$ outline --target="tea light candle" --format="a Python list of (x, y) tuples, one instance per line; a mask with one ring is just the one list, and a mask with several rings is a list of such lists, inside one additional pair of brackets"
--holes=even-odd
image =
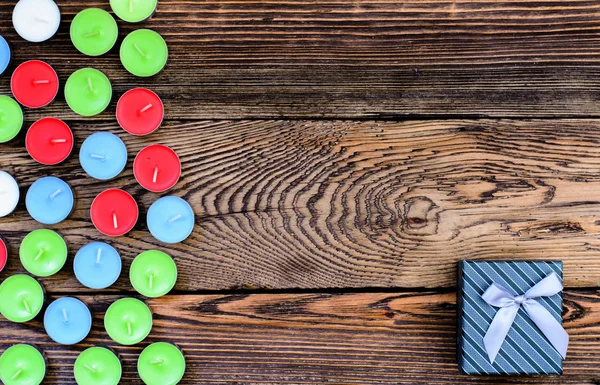
[(63, 297), (56, 300), (49, 305), (44, 315), (44, 325), (46, 332), (51, 339), (59, 344), (70, 345), (81, 342), (90, 333), (92, 322), (92, 317), (88, 308), (83, 302), (78, 299), (70, 297)]
[(41, 352), (33, 346), (25, 344), (19, 344), (9, 347), (0, 357), (0, 381), (6, 385), (38, 385), (43, 381), (46, 371), (46, 364), (45, 359)]
[(6, 244), (2, 238), (0, 238), (0, 273), (4, 268), (8, 260), (8, 249), (6, 245)]
[(132, 32), (123, 40), (120, 50), (120, 58), (123, 65), (129, 72), (136, 76), (143, 77), (150, 77), (160, 72), (166, 66), (168, 55), (168, 50), (167, 45), (163, 38), (157, 33), (148, 29), (140, 29)]
[(171, 257), (163, 252), (155, 250), (149, 250), (138, 255), (134, 260), (130, 269), (130, 280), (135, 290), (146, 297), (155, 298), (163, 296), (173, 289), (177, 280), (177, 268), (175, 263)]
[(39, 229), (33, 231), (26, 236), (21, 243), (19, 252), (21, 262), (27, 271), (35, 276), (44, 277), (50, 276), (58, 272), (64, 265), (66, 261), (68, 252), (66, 243), (62, 237), (54, 231), (46, 229)]
[(105, 243), (99, 242), (94, 242), (86, 245), (79, 250), (74, 259), (74, 273), (80, 283), (89, 288), (94, 289), (104, 289), (114, 284), (119, 277), (122, 265), (121, 258), (118, 252), (111, 246)]
[(190, 205), (184, 200), (175, 196), (167, 196), (159, 199), (152, 204), (148, 211), (147, 218), (147, 223), (149, 230), (153, 237), (162, 242), (172, 244), (181, 242), (188, 238), (193, 230), (195, 222), (195, 218), (194, 213)]
[(31, 42), (42, 42), (47, 40), (54, 36), (59, 27), (61, 19), (60, 10), (53, 0), (20, 0), (14, 8), (12, 17), (13, 25), (17, 33), (24, 39)]
[(56, 177), (43, 177), (32, 184), (26, 195), (26, 208), (30, 215), (38, 222), (49, 225), (59, 223), (68, 217), (73, 209), (74, 201), (73, 192), (67, 183)]
[(183, 353), (174, 345), (163, 342), (158, 342), (150, 345), (143, 350), (138, 360), (138, 372), (143, 382), (147, 385), (176, 385), (181, 381), (184, 375), (186, 367), (185, 359)]
[(111, 133), (105, 132), (99, 132), (93, 134), (86, 139), (81, 147), (79, 157), (80, 163), (85, 172), (93, 178), (100, 180), (108, 180), (113, 178), (120, 174), (126, 166), (127, 160), (127, 150), (125, 145), (119, 137)]
[(134, 298), (123, 298), (111, 304), (106, 313), (104, 319), (105, 328), (109, 336), (116, 342), (122, 345), (133, 345), (138, 343), (145, 339), (150, 333), (152, 326), (152, 313), (146, 304), (139, 300)]
[(12, 213), (16, 207), (18, 203), (20, 196), (20, 192), (19, 187), (15, 179), (11, 175), (4, 171), (0, 171), (0, 218), (8, 215)]
[(59, 86), (59, 81), (58, 76), (54, 69), (48, 64), (39, 60), (30, 60), (19, 65), (15, 70), (11, 78), (11, 89), (14, 96), (17, 101), (26, 107), (31, 108), (38, 108), (43, 107), (51, 103), (55, 98), (58, 92)]
[(140, 185), (151, 192), (163, 192), (173, 187), (179, 180), (181, 173), (181, 165), (178, 155), (170, 148), (163, 145), (155, 144), (144, 148), (139, 152), (134, 161), (133, 168), (134, 176)]
[(10, 63), (11, 58), (11, 54), (10, 47), (5, 39), (1, 36), (0, 37), (0, 75), (5, 71)]
[(121, 378), (122, 372), (122, 368), (120, 360), (111, 350), (101, 347), (91, 347), (82, 352), (75, 361), (74, 370), (74, 376), (78, 385), (117, 385)]
[(116, 22), (112, 15), (102, 9), (96, 8), (88, 8), (78, 13), (72, 21), (70, 29), (70, 36), (74, 45), (81, 53), (91, 56), (99, 56), (108, 52), (115, 45), (118, 35), (118, 27)]
[(113, 11), (119, 18), (127, 22), (136, 23), (144, 21), (150, 18), (155, 13), (157, 6), (157, 0), (110, 0), (110, 4)]
[(0, 95), (0, 143), (5, 143), (15, 138), (22, 128), (23, 122), (23, 113), (21, 108), (17, 102), (8, 96)]
[(29, 129), (27, 133), (25, 142), (27, 151), (33, 159), (42, 164), (47, 165), (53, 165), (61, 163), (68, 158), (73, 148), (74, 143), (73, 134), (68, 125), (61, 120), (54, 118), (42, 118), (34, 123)]
[(3, 298), (0, 302), (0, 313), (7, 319), (13, 322), (21, 323), (29, 321), (36, 317), (41, 310), (44, 303), (44, 292), (40, 284), (33, 278), (27, 275), (22, 274), (18, 274), (6, 278), (0, 285), (0, 298)]
[(92, 68), (83, 68), (73, 73), (68, 79), (65, 86), (65, 97), (68, 105), (77, 114), (88, 117), (99, 114), (105, 110), (110, 103), (112, 96), (112, 87), (110, 81), (102, 72)]
[(139, 213), (138, 206), (133, 197), (128, 193), (119, 189), (109, 189), (99, 194), (92, 203), (90, 211), (91, 220), (96, 228), (105, 235), (110, 236), (120, 236), (129, 232), (137, 222)]
[(144, 88), (137, 88), (128, 91), (122, 95), (117, 104), (116, 113), (116, 117), (119, 124), (124, 130), (132, 134), (141, 136), (150, 134), (159, 128), (162, 123), (164, 116), (164, 107), (161, 99), (156, 93)]

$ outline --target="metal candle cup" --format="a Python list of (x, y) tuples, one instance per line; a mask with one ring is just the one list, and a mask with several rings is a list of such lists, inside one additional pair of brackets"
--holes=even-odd
[(63, 297), (56, 300), (49, 305), (44, 315), (44, 328), (51, 339), (59, 344), (70, 345), (81, 342), (89, 333), (91, 329), (92, 319), (91, 314), (88, 308), (83, 302), (78, 299), (70, 297)]
[(44, 229), (39, 229), (33, 231), (26, 236), (21, 243), (19, 252), (21, 262), (27, 271), (33, 275), (40, 277), (47, 277), (57, 273), (64, 265), (66, 261), (68, 252), (66, 243), (61, 236), (52, 230)]
[(147, 337), (152, 328), (152, 314), (146, 303), (134, 298), (123, 298), (111, 304), (106, 313), (104, 319), (105, 328), (109, 336), (116, 342), (122, 345), (133, 345), (139, 343)]
[(42, 118), (34, 123), (28, 130), (25, 141), (27, 150), (31, 157), (38, 162), (45, 165), (55, 165), (60, 163), (67, 159), (71, 152), (74, 145), (73, 134), (68, 125), (61, 120), (54, 118)]
[(22, 274), (18, 274), (9, 277), (0, 284), (0, 298), (3, 298), (0, 302), (0, 312), (4, 317), (13, 322), (21, 323), (29, 321), (36, 317), (42, 309), (44, 302), (44, 292), (40, 283), (30, 276)]
[(99, 194), (92, 203), (90, 210), (90, 217), (95, 227), (102, 233), (108, 236), (120, 236), (126, 234), (133, 228), (137, 221), (139, 213), (137, 203), (132, 196), (123, 190), (115, 189), (109, 189)]
[(6, 385), (39, 385), (44, 379), (46, 372), (46, 363), (43, 354), (33, 346), (25, 344), (18, 344), (10, 347), (0, 356), (0, 381)]
[(41, 108), (51, 103), (55, 98), (58, 92), (59, 86), (59, 81), (58, 76), (53, 68), (48, 64), (42, 61), (36, 60), (30, 60), (19, 65), (15, 70), (11, 78), (11, 90), (16, 100), (24, 106), (30, 108)]
[(175, 286), (177, 279), (177, 268), (175, 263), (171, 257), (165, 253), (155, 250), (150, 250), (142, 253), (137, 256), (132, 263), (130, 270), (130, 280), (135, 290), (146, 297), (155, 298), (166, 295)]

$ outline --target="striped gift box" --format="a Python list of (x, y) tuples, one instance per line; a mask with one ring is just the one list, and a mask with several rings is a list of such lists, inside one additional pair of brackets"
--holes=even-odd
[[(491, 365), (483, 345), (483, 338), (498, 309), (485, 302), (481, 296), (492, 283), (500, 284), (514, 295), (521, 295), (548, 275), (555, 271), (562, 280), (562, 262), (529, 261), (525, 262), (492, 262), (460, 261), (459, 265), (458, 316), (458, 361), (461, 372), (465, 374), (486, 374), (490, 375), (507, 374), (562, 374), (562, 358), (524, 311), (520, 309), (496, 359)], [(562, 293), (535, 299), (541, 304), (562, 324)]]

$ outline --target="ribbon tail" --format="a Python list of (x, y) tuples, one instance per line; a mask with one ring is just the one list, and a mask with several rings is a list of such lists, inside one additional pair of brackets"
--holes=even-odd
[(493, 319), (483, 339), (484, 344), (490, 363), (493, 364), (510, 329), (518, 312), (519, 305), (515, 304), (506, 307), (500, 308)]
[(562, 326), (546, 308), (534, 300), (531, 299), (522, 304), (530, 318), (536, 325), (553, 346), (560, 354), (564, 359), (566, 356), (569, 340), (569, 336)]

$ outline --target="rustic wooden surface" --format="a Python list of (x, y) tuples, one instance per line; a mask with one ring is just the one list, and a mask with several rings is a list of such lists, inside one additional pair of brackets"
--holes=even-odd
[[(57, 36), (45, 44), (27, 44), (13, 32), (10, 20), (15, 0), (0, 3), (0, 32), (13, 47), (14, 64), (0, 79), (0, 94), (10, 94), (9, 72), (25, 59), (43, 59), (55, 67), (63, 84), (74, 70), (90, 65), (104, 71), (114, 84), (114, 101), (105, 113), (93, 118), (78, 117), (69, 110), (61, 93), (50, 107), (25, 113), (25, 128), (42, 116), (62, 117), (73, 128), (77, 145), (69, 161), (51, 168), (35, 164), (24, 151), (24, 133), (13, 142), (0, 145), (0, 168), (16, 175), (24, 195), (32, 182), (44, 175), (59, 175), (73, 186), (78, 204), (68, 220), (52, 228), (66, 237), (70, 250), (67, 266), (56, 276), (41, 280), (51, 298), (75, 294), (89, 303), (96, 319), (91, 335), (81, 344), (66, 348), (49, 342), (39, 319), (19, 326), (0, 318), (0, 350), (16, 342), (38, 343), (49, 356), (48, 384), (72, 384), (72, 364), (80, 350), (96, 344), (114, 347), (124, 361), (124, 384), (140, 384), (134, 369), (137, 355), (150, 341), (167, 340), (184, 347), (189, 366), (183, 384), (505, 384), (600, 384), (600, 375), (600, 137), (600, 4), (595, 1), (402, 1), (160, 0), (158, 13), (148, 22), (132, 26), (119, 21), (120, 40), (110, 54), (94, 59), (79, 54), (68, 40), (69, 23), (78, 11), (93, 6), (109, 9), (107, 0), (57, 0), (64, 18)], [(481, 378), (459, 376), (455, 360), (455, 269), (459, 259), (556, 259), (565, 261), (565, 325), (573, 339), (562, 377)], [(107, 240), (89, 222), (89, 206), (96, 194), (109, 187), (124, 188), (137, 198), (143, 215), (158, 195), (143, 190), (133, 179), (131, 165), (135, 152), (157, 141), (176, 149), (183, 162), (183, 177), (171, 193), (188, 199), (197, 213), (196, 230), (186, 242), (172, 247), (155, 242), (142, 219), (128, 236)], [(134, 294), (126, 275), (135, 255), (154, 247), (173, 254), (181, 274), (173, 295), (149, 302), (157, 321), (149, 340), (131, 349), (113, 345), (102, 328), (102, 313), (117, 297)], [(163, 34), (170, 48), (170, 62), (160, 75), (144, 80), (129, 75), (118, 62), (118, 44), (128, 32), (145, 26)], [(116, 99), (128, 89), (145, 85), (163, 96), (167, 114), (163, 128), (146, 138), (133, 137), (119, 129), (114, 118)], [(92, 292), (73, 279), (72, 258), (79, 247), (93, 240), (109, 241), (123, 254), (124, 268), (121, 279), (109, 290)], [(84, 138), (97, 130), (116, 133), (126, 142), (131, 158), (124, 174), (109, 182), (93, 181), (78, 165), (77, 151)], [(28, 217), (22, 201), (14, 215), (0, 219), (0, 235), (8, 242), (12, 257), (0, 279), (24, 270), (17, 259), (19, 242), (28, 232), (41, 226)]]

